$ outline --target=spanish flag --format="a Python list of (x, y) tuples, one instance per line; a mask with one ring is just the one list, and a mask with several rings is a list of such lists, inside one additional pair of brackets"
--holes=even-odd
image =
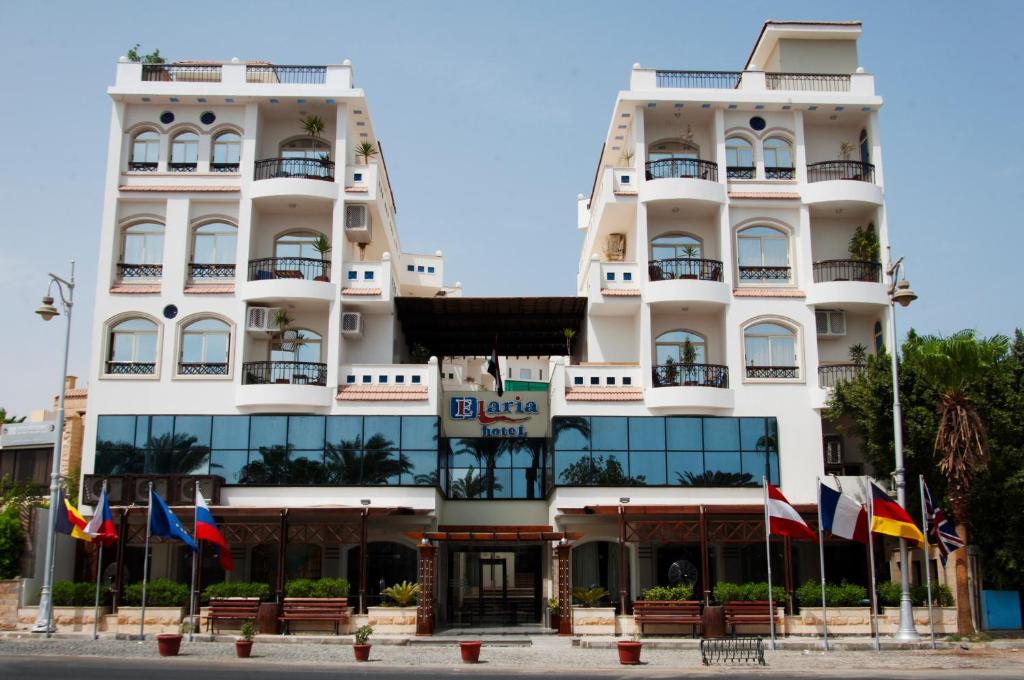
[(872, 517), (871, 532), (903, 538), (916, 543), (919, 548), (924, 545), (924, 536), (904, 509), (873, 482), (871, 482), (872, 496)]
[(57, 533), (65, 534), (77, 539), (91, 542), (93, 537), (84, 531), (87, 525), (86, 521), (76, 508), (72, 505), (65, 496), (63, 490), (61, 490), (57, 513), (55, 529)]

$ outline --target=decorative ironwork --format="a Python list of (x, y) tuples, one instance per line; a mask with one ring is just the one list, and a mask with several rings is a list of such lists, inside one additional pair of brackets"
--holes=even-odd
[(791, 268), (788, 266), (738, 266), (740, 281), (789, 281), (791, 274)]
[(235, 264), (196, 263), (190, 263), (190, 275), (192, 279), (196, 279), (213, 278), (222, 279), (235, 278)]
[(762, 637), (732, 637), (730, 638), (702, 638), (700, 644), (702, 663), (707, 666), (713, 663), (757, 663), (762, 666), (766, 665)]
[(652, 369), (654, 387), (679, 386), (700, 386), (722, 388), (728, 388), (728, 367), (724, 365), (673, 363), (664, 365), (656, 365)]
[(280, 542), (280, 531), (278, 522), (262, 524), (249, 522), (237, 523), (218, 518), (218, 527), (229, 545), (254, 545), (276, 543)]
[(255, 165), (254, 180), (261, 180), (275, 178), (301, 178), (328, 181), (334, 181), (334, 162), (326, 159), (298, 158), (270, 158), (256, 161)]
[(162, 265), (158, 264), (140, 264), (118, 263), (118, 274), (121, 279), (134, 278), (160, 278), (162, 275)]
[(337, 523), (327, 523), (289, 524), (288, 533), (288, 544), (314, 544), (325, 545), (348, 544), (359, 544), (361, 539), (360, 523), (352, 521)]
[(699, 520), (695, 514), (693, 521), (670, 521), (662, 520), (626, 521), (626, 541), (637, 543), (692, 543), (700, 541), (700, 527)]
[(718, 168), (716, 162), (690, 158), (670, 158), (646, 162), (646, 179), (677, 178), (698, 178), (718, 182)]
[(814, 282), (857, 281), (880, 283), (882, 268), (881, 263), (877, 262), (857, 260), (840, 259), (836, 260), (827, 260), (814, 263), (813, 268), (813, 276)]
[(818, 370), (819, 384), (820, 388), (832, 388), (840, 383), (852, 380), (865, 370), (864, 364), (845, 363), (843, 364), (831, 364), (819, 366)]
[(243, 384), (249, 385), (268, 384), (284, 384), (326, 386), (327, 367), (325, 363), (307, 362), (273, 361), (262, 361), (260, 362), (247, 362), (243, 364)]
[(149, 81), (207, 82), (221, 82), (222, 65), (198, 64), (142, 64), (142, 81)]
[(131, 172), (155, 172), (158, 167), (158, 162), (140, 162), (130, 161), (128, 164), (128, 170)]
[(706, 516), (707, 532), (707, 542), (736, 543), (755, 543), (764, 541), (764, 522), (763, 517), (747, 520), (736, 519), (722, 520), (716, 520)]
[[(556, 547), (557, 569), (557, 578), (558, 598), (560, 603), (572, 603), (572, 597), (571, 545), (566, 544), (560, 544)], [(569, 606), (563, 605), (564, 609), (561, 610), (559, 620), (559, 635), (571, 635), (573, 631), (573, 623), (572, 610)]]
[(730, 179), (754, 179), (756, 168), (752, 166), (727, 166), (727, 177)]
[(197, 163), (193, 162), (171, 162), (167, 164), (169, 172), (184, 173), (189, 173), (196, 172), (197, 168)]
[(767, 180), (790, 180), (795, 178), (795, 168), (779, 166), (771, 167), (765, 166), (765, 175)]
[(652, 260), (649, 264), (649, 277), (651, 281), (678, 279), (692, 279), (708, 281), (723, 281), (723, 266), (721, 261), (695, 258), (666, 258), (664, 259)]
[(275, 279), (294, 279), (313, 280), (329, 282), (330, 266), (330, 261), (313, 258), (295, 257), (278, 257), (276, 258), (262, 258), (249, 261), (248, 280), (253, 281)]
[(179, 375), (228, 375), (228, 363), (190, 362), (183, 362), (179, 364)]
[(210, 162), (210, 171), (216, 173), (229, 173), (238, 172), (239, 168), (239, 163), (222, 163)]
[(106, 361), (106, 373), (109, 375), (143, 375), (155, 373), (155, 362), (136, 362)]
[(843, 180), (864, 181), (874, 184), (874, 165), (866, 162), (847, 160), (836, 160), (834, 161), (825, 161), (809, 164), (807, 168), (807, 178), (809, 183), (824, 181)]
[(326, 66), (306, 65), (283, 65), (262, 64), (258, 65), (246, 65), (246, 82), (251, 83), (280, 84), (324, 84), (326, 79)]
[(660, 88), (693, 88), (716, 89), (736, 89), (739, 85), (742, 72), (722, 71), (656, 70), (656, 86)]
[(796, 90), (805, 91), (848, 92), (850, 88), (851, 76), (846, 74), (781, 73), (765, 73), (767, 90)]
[(795, 379), (799, 377), (799, 368), (791, 366), (758, 366), (750, 365), (746, 367), (746, 377), (754, 379)]

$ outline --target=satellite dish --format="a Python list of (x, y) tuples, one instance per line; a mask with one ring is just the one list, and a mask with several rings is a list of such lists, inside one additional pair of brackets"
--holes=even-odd
[(698, 575), (696, 566), (688, 560), (683, 559), (673, 562), (669, 568), (668, 573), (668, 580), (671, 585), (682, 583), (693, 588), (697, 581)]

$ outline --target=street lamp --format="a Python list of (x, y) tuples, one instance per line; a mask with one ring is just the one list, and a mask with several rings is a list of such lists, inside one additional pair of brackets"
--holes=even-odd
[[(897, 340), (895, 325), (895, 306), (907, 307), (917, 296), (911, 289), (903, 271), (903, 258), (901, 257), (888, 267), (889, 325), (889, 343), (891, 350), (895, 463), (895, 478), (897, 490), (897, 499), (900, 506), (906, 508), (905, 474), (902, 435), (902, 420), (898, 381)], [(913, 622), (912, 602), (910, 595), (909, 574), (910, 570), (908, 545), (905, 538), (899, 538), (901, 584), (900, 617), (896, 639), (903, 641), (917, 641), (919, 637)]]
[(49, 515), (47, 534), (43, 581), (37, 618), (31, 630), (36, 633), (43, 632), (49, 637), (52, 631), (52, 596), (54, 549), (55, 545), (55, 527), (60, 497), (60, 466), (64, 419), (64, 405), (74, 288), (74, 272), (75, 262), (70, 262), (70, 281), (49, 272), (50, 282), (48, 291), (36, 313), (46, 322), (59, 315), (59, 311), (54, 305), (53, 291), (55, 287), (64, 311), (66, 323), (62, 374), (58, 399), (58, 406), (56, 416), (54, 449), (52, 457)]

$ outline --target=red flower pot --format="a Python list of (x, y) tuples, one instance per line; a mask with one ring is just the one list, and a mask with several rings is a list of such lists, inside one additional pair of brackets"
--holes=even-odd
[(160, 656), (174, 656), (178, 655), (183, 635), (179, 634), (157, 634), (158, 651)]
[(478, 641), (463, 641), (459, 643), (460, 647), (461, 658), (464, 663), (477, 663), (479, 660), (480, 651), (482, 642)]
[(249, 640), (236, 640), (235, 644), (236, 654), (238, 658), (249, 658), (252, 651), (253, 641)]
[(636, 665), (640, 663), (640, 659), (642, 646), (642, 642), (626, 641), (618, 641), (617, 645), (620, 664), (625, 665)]
[(353, 648), (355, 659), (358, 661), (368, 661), (371, 647), (373, 645), (367, 644), (353, 644)]

